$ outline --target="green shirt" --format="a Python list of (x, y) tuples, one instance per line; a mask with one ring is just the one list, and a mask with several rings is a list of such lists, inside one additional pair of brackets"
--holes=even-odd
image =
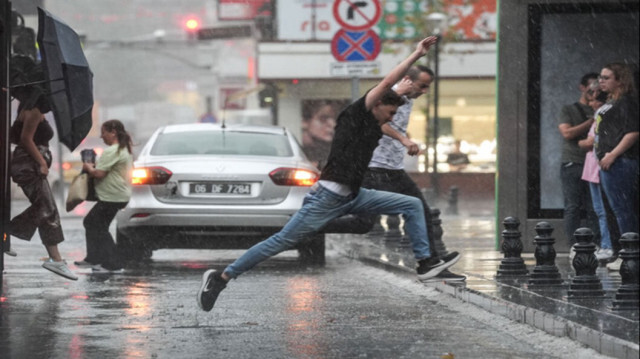
[[(558, 121), (558, 125), (565, 123), (572, 127), (576, 126), (590, 119), (593, 115), (593, 109), (587, 105), (577, 103), (583, 111), (581, 112), (576, 105), (576, 103), (564, 106), (561, 111)], [(586, 152), (578, 146), (578, 141), (586, 138), (588, 131), (584, 131), (586, 132), (582, 135), (570, 140), (564, 139), (563, 143), (561, 159), (562, 163), (572, 162), (577, 163), (584, 163)]]
[(128, 202), (131, 196), (130, 177), (132, 166), (132, 155), (124, 148), (119, 150), (119, 144), (114, 144), (107, 148), (99, 158), (96, 164), (96, 169), (106, 171), (107, 175), (100, 179), (95, 179), (95, 188), (98, 199), (105, 202)]

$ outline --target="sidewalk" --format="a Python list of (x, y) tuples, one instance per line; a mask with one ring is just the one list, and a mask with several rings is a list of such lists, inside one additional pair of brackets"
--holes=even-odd
[[(467, 283), (453, 284), (438, 282), (425, 284), (459, 299), (476, 305), (488, 311), (535, 327), (557, 336), (566, 336), (607, 355), (618, 358), (639, 358), (639, 332), (638, 311), (611, 311), (612, 300), (622, 280), (618, 272), (610, 272), (604, 267), (599, 267), (596, 273), (606, 293), (604, 298), (578, 301), (567, 299), (567, 291), (575, 273), (566, 253), (557, 253), (556, 264), (563, 280), (560, 286), (532, 288), (528, 287), (528, 275), (507, 281), (495, 279), (498, 268), (504, 256), (496, 247), (496, 225), (493, 200), (460, 201), (457, 215), (447, 213), (447, 202), (442, 202), (432, 206), (442, 210), (443, 241), (449, 251), (459, 251), (462, 255), (460, 261), (451, 268), (452, 272), (467, 275)], [(346, 255), (387, 269), (415, 274), (415, 264), (410, 245), (405, 241), (387, 238), (383, 233), (375, 235), (330, 234), (328, 243)], [(522, 256), (530, 274), (537, 263), (533, 253), (523, 253)], [(535, 233), (522, 233), (522, 241), (532, 241)], [(500, 220), (498, 233), (504, 229)]]

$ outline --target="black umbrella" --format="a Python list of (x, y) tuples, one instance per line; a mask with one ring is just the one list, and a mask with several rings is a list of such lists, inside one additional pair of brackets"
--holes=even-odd
[(42, 8), (38, 8), (39, 25), (37, 38), (42, 58), (42, 63), (50, 102), (53, 112), (60, 141), (72, 151), (77, 147), (90, 131), (92, 125), (93, 89), (92, 83), (93, 75), (82, 49), (78, 34), (62, 21)]

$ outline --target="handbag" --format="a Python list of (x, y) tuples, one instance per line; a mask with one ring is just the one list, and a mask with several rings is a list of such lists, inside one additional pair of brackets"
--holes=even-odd
[(95, 190), (93, 183), (93, 179), (86, 173), (82, 173), (74, 177), (70, 185), (66, 201), (66, 208), (67, 212), (71, 211), (78, 205), (84, 201), (97, 201)]

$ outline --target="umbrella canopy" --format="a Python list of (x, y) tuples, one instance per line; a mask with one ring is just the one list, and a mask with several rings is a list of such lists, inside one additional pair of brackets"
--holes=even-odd
[(42, 63), (50, 102), (55, 120), (60, 141), (72, 151), (77, 147), (90, 131), (92, 125), (93, 91), (93, 75), (82, 49), (78, 34), (62, 21), (42, 8), (38, 8), (38, 16), (39, 24), (37, 38), (42, 58)]

